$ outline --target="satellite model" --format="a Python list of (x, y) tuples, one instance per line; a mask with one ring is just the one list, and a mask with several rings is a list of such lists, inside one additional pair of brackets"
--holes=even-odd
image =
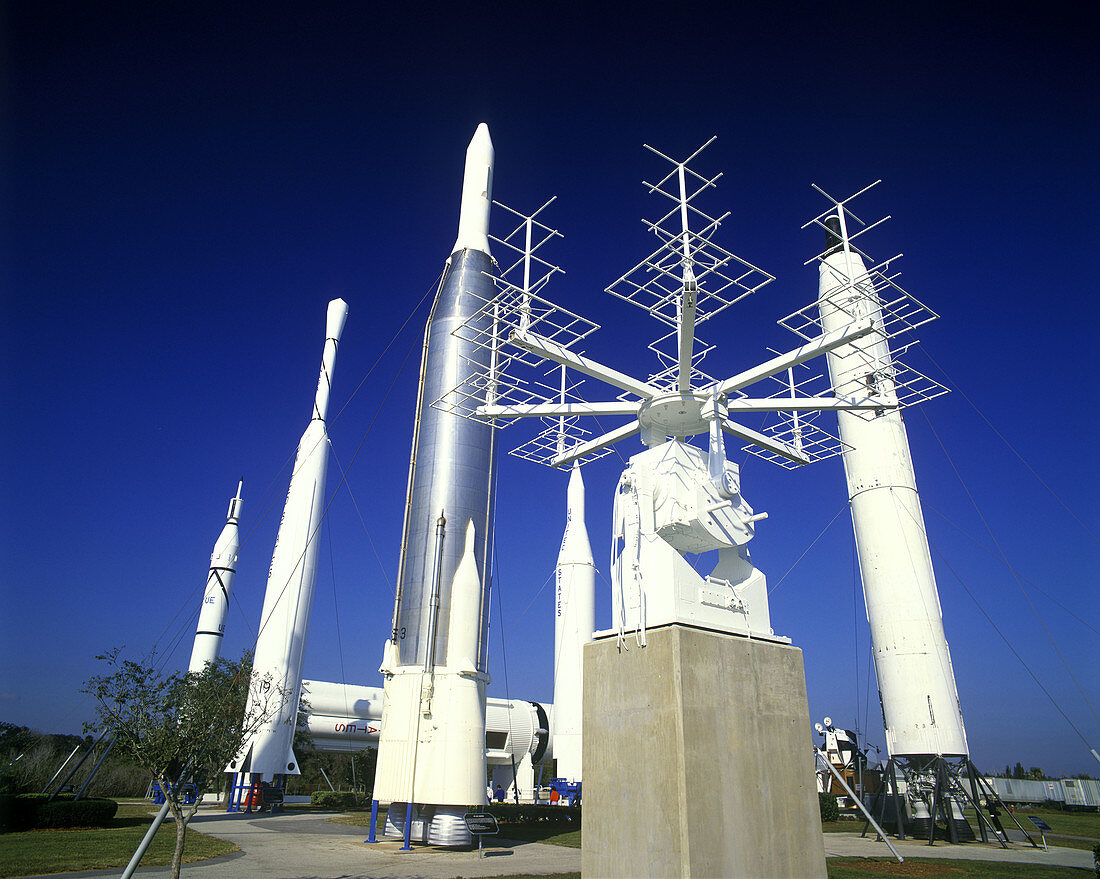
[[(551, 425), (512, 453), (554, 467), (589, 461), (620, 441), (638, 435), (648, 449), (632, 457), (616, 488), (611, 565), (613, 626), (622, 639), (630, 635), (644, 645), (646, 629), (677, 621), (721, 631), (772, 636), (764, 575), (753, 566), (747, 547), (761, 518), (741, 495), (739, 467), (726, 459), (725, 435), (750, 443), (762, 455), (798, 466), (841, 452), (841, 443), (807, 420), (789, 437), (754, 430), (735, 419), (744, 414), (836, 410), (877, 410), (895, 405), (867, 389), (830, 397), (802, 397), (783, 393), (751, 397), (741, 390), (788, 371), (808, 360), (879, 332), (870, 318), (860, 318), (810, 338), (804, 345), (720, 381), (702, 373), (697, 364), (713, 348), (696, 339), (696, 328), (775, 279), (772, 275), (720, 247), (712, 237), (728, 213), (715, 220), (692, 203), (721, 177), (705, 178), (687, 166), (714, 138), (681, 163), (649, 148), (674, 168), (649, 190), (672, 200), (673, 208), (647, 226), (662, 242), (659, 248), (606, 290), (640, 308), (672, 329), (650, 346), (665, 367), (644, 379), (632, 377), (575, 351), (576, 344), (599, 327), (543, 298), (538, 291), (553, 273), (553, 266), (534, 284), (529, 283), (533, 250), (556, 234), (553, 229), (523, 255), (523, 285), (509, 283), (505, 271), (498, 294), (491, 296), (458, 333), (487, 350), (487, 368), (442, 396), (438, 403), (468, 417), (504, 425), (523, 418), (546, 418)], [(559, 393), (521, 375), (521, 370), (547, 361), (605, 383), (620, 393), (617, 400), (588, 402), (563, 380)], [(578, 422), (587, 416), (630, 418), (623, 425), (593, 438)], [(718, 561), (711, 572), (700, 575), (684, 556), (718, 549)], [(705, 451), (687, 441), (698, 434), (708, 438)], [(526, 219), (526, 242), (531, 243), (531, 216)]]

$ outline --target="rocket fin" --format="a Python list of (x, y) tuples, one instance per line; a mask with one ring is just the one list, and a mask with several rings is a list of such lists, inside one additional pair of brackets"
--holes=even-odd
[(451, 591), (450, 626), (447, 659), (448, 666), (465, 673), (477, 674), (476, 660), (481, 599), (481, 583), (474, 554), (475, 527), (471, 518), (466, 529), (464, 551), (453, 579)]

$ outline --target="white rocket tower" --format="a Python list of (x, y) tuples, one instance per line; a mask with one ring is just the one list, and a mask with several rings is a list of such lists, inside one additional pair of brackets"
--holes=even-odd
[(230, 502), (226, 523), (214, 546), (210, 561), (210, 566), (191, 657), (188, 669), (189, 673), (200, 673), (206, 664), (219, 658), (239, 549), (239, 530), (238, 525), (242, 501), (241, 494), (243, 483), (241, 479), (236, 495)]
[(567, 489), (567, 521), (556, 568), (554, 700), (551, 719), (552, 747), (557, 764), (557, 776), (573, 781), (582, 781), (582, 751), (581, 747), (583, 679), (582, 656), (584, 644), (592, 640), (595, 623), (595, 567), (584, 518), (584, 486), (578, 463), (574, 462)]
[(493, 429), (434, 406), (446, 389), (489, 367), (490, 354), (457, 332), (493, 294), (495, 269), (488, 245), (488, 221), (492, 198), (494, 149), (486, 124), (480, 124), (466, 151), (458, 233), (427, 322), (407, 493), (404, 532), (391, 637), (384, 649), (385, 700), (374, 791), (375, 801), (389, 804), (386, 833), (429, 844), (466, 845), (472, 838), (462, 818), (468, 807), (486, 803), (485, 737), (488, 616), (483, 585), (490, 577), (494, 451)]
[[(843, 455), (888, 749), (892, 757), (932, 756), (963, 757), (969, 753), (908, 441), (900, 409), (890, 408), (868, 413), (838, 411), (840, 438), (849, 447)], [(850, 244), (843, 208), (827, 219), (830, 245), (820, 263), (818, 304), (823, 329), (828, 332), (869, 317), (880, 328), (884, 323), (882, 303), (860, 255)], [(900, 391), (888, 341), (884, 336), (841, 347), (827, 354), (831, 381), (837, 395), (865, 393), (896, 402)]]
[(270, 781), (277, 775), (300, 773), (292, 742), (301, 686), (301, 671), (315, 585), (319, 529), (323, 513), (328, 451), (326, 417), (338, 345), (347, 315), (347, 304), (339, 298), (328, 305), (326, 336), (312, 419), (299, 443), (269, 574), (253, 665), (253, 683), (249, 693), (249, 706), (263, 704), (271, 717), (245, 745), (228, 770), (260, 774), (261, 780)]

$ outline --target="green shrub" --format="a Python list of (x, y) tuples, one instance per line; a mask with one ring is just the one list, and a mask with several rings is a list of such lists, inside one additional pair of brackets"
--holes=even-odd
[(840, 817), (839, 809), (836, 796), (830, 793), (819, 792), (818, 796), (819, 800), (819, 808), (822, 822), (827, 822), (838, 821)]
[(29, 829), (33, 822), (33, 812), (17, 795), (3, 794), (0, 798), (0, 833), (14, 832)]
[(117, 803), (112, 799), (90, 798), (75, 801), (72, 795), (61, 795), (49, 803), (46, 795), (34, 793), (15, 796), (0, 796), (0, 832), (7, 832), (43, 828), (106, 827), (117, 812)]
[(356, 793), (349, 791), (313, 791), (310, 798), (311, 805), (340, 810), (353, 809), (359, 806), (359, 801)]
[(1093, 847), (1095, 874), (1098, 879), (1100, 879), (1100, 843), (1099, 843)]
[(581, 821), (581, 807), (569, 807), (545, 805), (505, 803), (491, 803), (488, 809), (502, 825), (537, 825), (542, 828), (555, 827), (579, 829)]
[(75, 801), (58, 799), (48, 803), (37, 804), (34, 828), (104, 827), (109, 824), (117, 811), (118, 805), (114, 800), (103, 798), (87, 798)]

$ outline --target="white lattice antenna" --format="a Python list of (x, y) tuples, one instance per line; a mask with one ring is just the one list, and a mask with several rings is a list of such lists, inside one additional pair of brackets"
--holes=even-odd
[[(825, 304), (828, 310), (841, 311), (854, 320), (863, 315), (874, 314), (879, 332), (837, 354), (854, 357), (874, 368), (873, 382), (895, 399), (898, 407), (915, 405), (948, 393), (946, 387), (901, 361), (916, 340), (911, 334), (918, 328), (938, 318), (938, 314), (903, 289), (896, 281), (900, 273), (890, 269), (901, 253), (879, 263), (854, 241), (889, 220), (889, 215), (868, 224), (851, 210), (850, 203), (882, 181), (876, 181), (844, 199), (836, 199), (814, 183), (812, 187), (829, 202), (829, 207), (804, 225), (803, 229), (816, 227), (825, 233), (826, 248), (803, 263), (823, 262), (836, 285)], [(804, 339), (822, 331), (822, 302), (816, 301), (778, 320), (779, 324)], [(843, 270), (833, 262), (825, 263), (825, 256), (839, 249), (845, 254)], [(853, 380), (832, 390), (840, 396), (858, 391)], [(877, 343), (885, 343), (889, 352), (889, 365), (883, 365), (882, 353), (876, 353)], [(865, 261), (867, 276), (854, 277)], [(861, 256), (858, 268), (851, 254)], [(873, 417), (874, 411), (864, 416)]]
[(687, 166), (717, 139), (713, 137), (685, 160), (677, 161), (648, 145), (647, 149), (672, 165), (672, 170), (655, 184), (644, 182), (651, 194), (660, 194), (675, 205), (655, 221), (642, 221), (663, 242), (659, 248), (606, 288), (606, 292), (642, 308), (655, 318), (673, 327), (677, 337), (676, 386), (681, 393), (691, 389), (694, 358), (695, 327), (774, 280), (774, 276), (724, 249), (711, 239), (729, 212), (715, 218), (702, 211), (695, 203), (700, 194), (715, 187), (722, 174), (707, 178)]
[[(511, 453), (519, 457), (558, 467), (603, 456), (619, 440), (640, 434), (647, 446), (663, 443), (666, 438), (709, 434), (714, 445), (724, 432), (749, 444), (757, 455), (794, 467), (841, 452), (840, 441), (814, 423), (822, 411), (834, 410), (876, 411), (896, 405), (871, 388), (853, 388), (849, 394), (808, 395), (806, 382), (795, 381), (795, 370), (808, 361), (879, 332), (870, 319), (856, 316), (847, 326), (828, 332), (811, 332), (808, 318), (801, 318), (803, 345), (721, 380), (701, 371), (698, 363), (715, 348), (696, 340), (696, 327), (773, 280), (774, 276), (725, 250), (712, 239), (729, 212), (713, 218), (697, 205), (703, 193), (713, 189), (721, 175), (705, 177), (688, 166), (714, 138), (682, 162), (648, 148), (674, 167), (648, 190), (673, 202), (672, 209), (645, 225), (661, 240), (661, 247), (608, 287), (606, 291), (641, 308), (673, 329), (649, 346), (658, 357), (659, 371), (642, 379), (604, 365), (581, 352), (579, 346), (598, 326), (542, 296), (543, 286), (559, 270), (533, 253), (558, 234), (536, 218), (552, 200), (530, 216), (512, 211), (522, 224), (499, 242), (519, 255), (498, 280), (496, 295), (456, 332), (491, 353), (489, 368), (436, 403), (462, 414), (502, 425), (530, 417), (542, 420), (543, 430)], [(618, 398), (592, 401), (579, 396), (577, 374), (600, 379)], [(555, 381), (522, 377), (520, 371), (550, 360), (560, 368)], [(779, 418), (770, 430), (758, 431), (741, 423), (742, 416), (762, 414)], [(784, 391), (761, 397), (750, 395), (755, 385), (781, 379)], [(594, 418), (600, 433), (595, 435), (580, 425), (583, 418)], [(628, 420), (605, 431), (602, 418)]]
[[(510, 254), (512, 261), (495, 276), (495, 293), (454, 331), (455, 335), (473, 344), (475, 349), (490, 351), (487, 367), (483, 358), (466, 358), (472, 368), (463, 383), (449, 391), (431, 404), (436, 408), (466, 417), (481, 419), (476, 409), (483, 405), (530, 405), (549, 402), (555, 398), (554, 386), (527, 376), (522, 367), (536, 367), (543, 358), (505, 343), (513, 330), (533, 331), (565, 347), (571, 346), (598, 329), (598, 325), (545, 299), (539, 293), (556, 273), (565, 273), (561, 269), (535, 252), (562, 234), (536, 218), (557, 198), (553, 197), (528, 216), (494, 200), (495, 205), (519, 219), (519, 223), (504, 237), (488, 236)], [(495, 427), (505, 427), (516, 419), (489, 419)]]

